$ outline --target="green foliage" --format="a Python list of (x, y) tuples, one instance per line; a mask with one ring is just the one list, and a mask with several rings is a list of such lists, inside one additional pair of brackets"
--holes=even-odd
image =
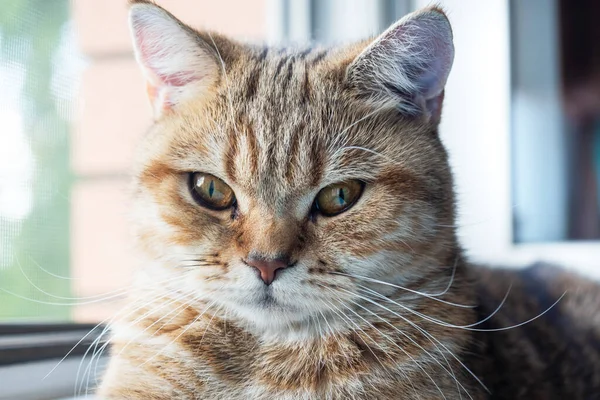
[[(53, 296), (69, 297), (71, 281), (50, 275), (70, 276), (69, 224), (71, 175), (69, 163), (69, 124), (59, 112), (59, 102), (53, 89), (53, 77), (58, 67), (55, 55), (61, 43), (66, 24), (69, 20), (70, 3), (66, 0), (1, 0), (0, 5), (0, 65), (22, 68), (26, 76), (19, 98), (14, 100), (19, 108), (24, 120), (23, 128), (35, 160), (35, 167), (32, 187), (34, 202), (30, 213), (21, 221), (10, 221), (0, 218), (0, 233), (14, 232), (9, 237), (9, 248), (0, 250), (10, 252), (10, 264), (0, 266), (0, 288), (40, 302), (25, 300), (5, 292), (0, 292), (0, 321), (18, 318), (28, 320), (64, 320), (70, 318), (70, 307), (41, 304), (45, 302), (60, 303), (69, 303)], [(43, 272), (41, 267), (51, 273)]]

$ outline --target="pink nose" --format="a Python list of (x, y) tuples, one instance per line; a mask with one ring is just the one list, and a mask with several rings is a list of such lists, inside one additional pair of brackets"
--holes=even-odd
[(288, 257), (283, 257), (272, 259), (262, 257), (258, 256), (250, 256), (246, 261), (245, 259), (246, 264), (254, 268), (259, 271), (261, 278), (266, 285), (270, 285), (274, 280), (276, 275), (276, 271), (281, 269), (285, 269), (288, 265)]

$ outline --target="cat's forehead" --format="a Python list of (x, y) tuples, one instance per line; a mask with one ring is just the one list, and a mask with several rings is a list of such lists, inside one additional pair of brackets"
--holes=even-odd
[(342, 95), (343, 89), (340, 81), (333, 76), (330, 51), (326, 49), (306, 49), (301, 51), (260, 48), (227, 76), (219, 106), (220, 115), (214, 116), (220, 120), (220, 128), (223, 129), (220, 150), (226, 178), (245, 186), (249, 189), (260, 188), (259, 192), (271, 198), (278, 195), (288, 196), (298, 189), (317, 187), (326, 181), (343, 179), (347, 172), (342, 167), (345, 158), (341, 147), (353, 144), (365, 144), (365, 136), (359, 143), (352, 138), (352, 124), (363, 115), (350, 108), (347, 100)]
[(292, 199), (300, 203), (304, 197), (312, 198), (321, 187), (348, 179), (371, 180), (386, 159), (380, 155), (390, 150), (389, 136), (394, 136), (401, 126), (390, 124), (389, 117), (353, 103), (345, 94), (339, 67), (339, 57), (328, 49), (283, 50), (266, 48), (253, 50), (244, 60), (227, 71), (217, 96), (212, 102), (189, 108), (172, 137), (172, 160), (185, 170), (197, 170), (214, 174), (259, 203), (284, 206)]
[(313, 135), (326, 135), (326, 123), (334, 123), (334, 110), (340, 107), (342, 100), (339, 95), (341, 91), (341, 81), (335, 77), (336, 64), (332, 60), (332, 50), (316, 48), (301, 50), (269, 48), (250, 48), (231, 68), (230, 72), (224, 74), (221, 92), (228, 102), (221, 107), (229, 107), (231, 114), (242, 120), (255, 126), (260, 134), (267, 134), (269, 142), (278, 137), (277, 132), (284, 133), (293, 130), (300, 130), (308, 125), (313, 125)]

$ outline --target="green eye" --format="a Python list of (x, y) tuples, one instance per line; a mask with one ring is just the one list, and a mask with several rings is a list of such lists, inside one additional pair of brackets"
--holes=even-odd
[(333, 184), (322, 189), (318, 194), (316, 198), (316, 206), (321, 213), (326, 216), (333, 216), (346, 211), (354, 205), (359, 199), (364, 187), (364, 183), (357, 180), (347, 181)]
[(205, 207), (216, 210), (224, 210), (229, 208), (235, 203), (235, 196), (233, 190), (224, 182), (220, 179), (212, 175), (205, 173), (197, 172), (190, 175), (190, 190), (193, 197), (199, 204)]

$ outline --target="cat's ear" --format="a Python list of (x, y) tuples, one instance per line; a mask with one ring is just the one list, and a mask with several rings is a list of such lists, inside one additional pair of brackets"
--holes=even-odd
[(213, 47), (204, 42), (199, 35), (162, 8), (150, 2), (142, 1), (135, 1), (130, 5), (129, 20), (136, 58), (142, 70), (147, 83), (147, 90), (156, 118), (179, 103), (193, 97), (201, 96), (203, 92), (213, 86), (220, 76), (220, 66), (218, 62), (218, 56)]
[(346, 72), (349, 83), (359, 91), (360, 95), (378, 107), (394, 107), (409, 115), (422, 115), (429, 119), (439, 120), (445, 84), (451, 69), (454, 56), (453, 36), (450, 24), (444, 12), (434, 7), (407, 15), (389, 28), (362, 51), (347, 68)]

